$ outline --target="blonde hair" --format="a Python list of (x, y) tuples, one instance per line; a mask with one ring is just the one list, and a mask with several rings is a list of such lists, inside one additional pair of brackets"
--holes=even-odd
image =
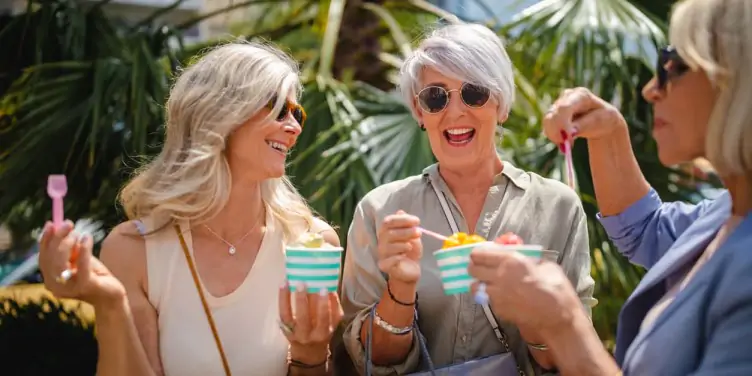
[[(216, 215), (228, 202), (232, 177), (224, 151), (228, 137), (238, 127), (267, 105), (270, 99), (276, 95), (277, 102), (269, 117), (279, 112), (289, 94), (299, 95), (302, 90), (296, 63), (284, 53), (270, 45), (237, 41), (214, 48), (181, 73), (172, 87), (166, 106), (166, 134), (163, 148), (157, 157), (138, 171), (135, 176), (121, 191), (120, 200), (130, 220), (149, 216), (166, 220), (166, 224), (173, 220), (205, 221)], [(313, 225), (313, 215), (309, 206), (286, 177), (263, 180), (261, 187), (261, 196), (266, 209), (282, 227), (286, 239), (294, 239)]]
[(704, 71), (718, 91), (718, 98), (709, 120), (706, 143), (706, 157), (718, 171), (720, 176), (739, 176), (752, 177), (752, 92), (752, 75), (747, 74), (748, 67), (752, 65), (752, 21), (752, 0), (687, 0), (680, 3), (675, 7), (671, 18), (670, 37), (672, 44), (691, 69)]
[(431, 67), (446, 76), (490, 89), (492, 97), (499, 103), (498, 117), (506, 118), (515, 100), (514, 68), (499, 36), (485, 26), (477, 24), (451, 24), (436, 29), (429, 34), (403, 63), (400, 73), (400, 89), (404, 100), (411, 110), (414, 117), (418, 117), (414, 98), (422, 88), (421, 76), (424, 68)]

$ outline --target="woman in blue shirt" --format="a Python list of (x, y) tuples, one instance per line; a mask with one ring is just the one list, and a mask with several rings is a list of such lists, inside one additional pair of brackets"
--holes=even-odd
[(746, 72), (752, 59), (752, 2), (745, 0), (689, 0), (678, 3), (671, 20), (670, 34), (672, 46), (661, 50), (656, 77), (645, 86), (642, 96), (655, 107), (653, 134), (659, 146), (659, 158), (665, 166), (705, 157), (714, 165), (727, 190), (717, 198), (692, 205), (681, 203), (663, 203), (644, 178), (632, 152), (626, 122), (616, 108), (582, 88), (565, 91), (547, 114), (544, 124), (546, 135), (555, 143), (563, 142), (562, 133), (587, 139), (601, 222), (620, 251), (632, 262), (646, 267), (649, 271), (625, 304), (620, 315), (614, 359), (607, 353), (583, 312), (574, 290), (558, 266), (548, 263), (536, 263), (517, 255), (494, 251), (493, 246), (478, 249), (471, 256), (470, 273), (487, 285), (494, 313), (543, 339), (561, 374), (584, 375), (752, 375), (752, 353), (747, 346), (752, 335), (752, 105), (752, 76)]

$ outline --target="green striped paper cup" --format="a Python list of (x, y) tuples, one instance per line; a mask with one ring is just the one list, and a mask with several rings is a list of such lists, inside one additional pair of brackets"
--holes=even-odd
[(490, 242), (481, 242), (442, 249), (433, 253), (438, 265), (444, 291), (446, 295), (456, 295), (470, 292), (470, 287), (475, 280), (468, 274), (469, 256), (473, 249), (482, 245), (493, 244), (498, 249), (502, 251), (512, 251), (519, 252), (534, 259), (540, 259), (543, 252), (543, 247), (536, 245), (501, 245)]
[(321, 248), (286, 247), (286, 270), (287, 278), (291, 291), (295, 291), (300, 282), (305, 284), (309, 293), (317, 293), (323, 288), (330, 292), (335, 292), (338, 286), (341, 264), (343, 248), (339, 247)]

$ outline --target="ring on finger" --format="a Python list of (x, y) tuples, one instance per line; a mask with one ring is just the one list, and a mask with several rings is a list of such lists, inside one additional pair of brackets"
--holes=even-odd
[(284, 322), (280, 320), (279, 322), (279, 326), (282, 331), (287, 335), (292, 335), (294, 334), (295, 324), (289, 324)]

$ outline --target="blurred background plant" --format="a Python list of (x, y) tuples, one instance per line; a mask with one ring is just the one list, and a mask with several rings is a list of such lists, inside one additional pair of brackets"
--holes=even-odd
[[(70, 187), (65, 210), (68, 218), (85, 218), (107, 230), (124, 218), (114, 200), (119, 188), (139, 161), (158, 152), (162, 133), (163, 104), (176, 71), (208, 47), (233, 38), (272, 40), (300, 60), (306, 90), (302, 100), (310, 119), (291, 157), (290, 176), (320, 215), (339, 227), (344, 239), (357, 201), (367, 192), (380, 184), (418, 173), (434, 160), (426, 139), (395, 92), (396, 72), (419, 36), (440, 23), (475, 21), (486, 23), (504, 39), (516, 69), (518, 100), (499, 135), (499, 152), (519, 166), (547, 177), (561, 179), (564, 160), (540, 132), (541, 115), (563, 88), (585, 86), (618, 106), (629, 121), (634, 150), (648, 180), (665, 200), (695, 201), (703, 197), (699, 183), (708, 184), (691, 169), (660, 166), (650, 134), (651, 111), (639, 94), (640, 87), (652, 76), (657, 46), (665, 44), (668, 13), (673, 0), (552, 0), (517, 2), (515, 16), (506, 18), (503, 9), (515, 1), (469, 0), (463, 2), (410, 0), (361, 0), (217, 1), (204, 13), (167, 22), (171, 14), (179, 12), (185, 1), (175, 1), (134, 21), (124, 21), (107, 1), (42, 0), (28, 2), (21, 12), (0, 17), (0, 44), (6, 52), (0, 62), (0, 218), (12, 235), (12, 252), (3, 253), (7, 262), (34, 246), (33, 230), (49, 218), (50, 206), (43, 190), (48, 173), (66, 173)], [(596, 293), (600, 303), (594, 312), (594, 324), (605, 344), (612, 347), (618, 310), (641, 276), (642, 270), (627, 263), (610, 243), (595, 217), (597, 210), (590, 177), (586, 144), (579, 140), (573, 149), (579, 192), (588, 215)], [(191, 41), (197, 26), (219, 30), (203, 41)], [(463, 4), (476, 10), (475, 16), (455, 15), (445, 9), (464, 9)]]

